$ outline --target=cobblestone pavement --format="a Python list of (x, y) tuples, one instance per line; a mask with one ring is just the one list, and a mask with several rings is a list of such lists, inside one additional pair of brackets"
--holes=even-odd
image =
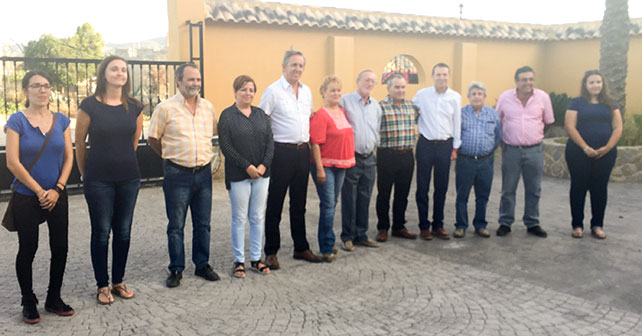
[[(89, 253), (89, 222), (86, 204), (81, 194), (70, 197), (70, 249), (62, 297), (77, 311), (74, 316), (65, 318), (44, 312), (43, 306), (48, 278), (47, 225), (41, 226), (40, 248), (34, 264), (34, 287), (40, 300), (41, 322), (33, 327), (22, 322), (19, 291), (14, 270), (17, 237), (3, 230), (0, 234), (0, 303), (0, 335), (18, 335), (36, 333), (46, 335), (270, 335), (286, 334), (325, 335), (642, 335), (642, 250), (639, 242), (642, 232), (640, 225), (642, 184), (611, 184), (605, 231), (610, 235), (604, 242), (587, 236), (580, 240), (571, 238), (567, 180), (544, 178), (541, 207), (543, 227), (550, 233), (547, 240), (528, 236), (519, 220), (508, 237), (483, 239), (469, 233), (463, 240), (408, 241), (392, 238), (378, 249), (359, 248), (351, 253), (341, 251), (333, 264), (311, 264), (294, 260), (287, 219), (281, 224), (283, 247), (279, 254), (282, 268), (265, 277), (250, 271), (245, 279), (233, 279), (230, 274), (233, 260), (229, 232), (229, 202), (222, 180), (215, 181), (212, 231), (213, 243), (211, 261), (223, 280), (212, 283), (193, 276), (193, 265), (188, 265), (180, 287), (170, 290), (164, 286), (167, 262), (164, 202), (161, 187), (142, 189), (136, 210), (126, 281), (137, 297), (129, 301), (117, 299), (111, 306), (99, 306), (95, 299), (95, 286)], [(316, 250), (316, 221), (318, 217), (318, 198), (310, 182), (307, 219), (309, 241)], [(500, 180), (496, 174), (488, 215), (490, 231), (496, 230)], [(454, 219), (454, 174), (452, 174), (446, 209), (447, 230), (452, 232)], [(408, 210), (408, 229), (417, 233), (417, 219), (413, 187)], [(191, 256), (191, 227), (186, 227), (187, 256)], [(370, 236), (374, 237), (376, 219), (372, 202)], [(523, 201), (518, 198), (517, 215), (521, 214)], [(334, 232), (341, 231), (338, 215)]]

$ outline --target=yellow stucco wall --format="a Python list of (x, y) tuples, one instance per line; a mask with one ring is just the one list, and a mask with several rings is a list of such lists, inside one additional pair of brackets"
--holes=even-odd
[[(435, 63), (444, 62), (452, 66), (450, 87), (458, 91), (464, 96), (466, 87), (473, 80), (484, 82), (488, 89), (487, 104), (492, 106), (503, 91), (515, 87), (513, 76), (516, 69), (524, 65), (531, 65), (536, 70), (536, 85), (545, 90), (577, 96), (582, 75), (586, 70), (598, 68), (599, 52), (599, 40), (560, 41), (546, 42), (490, 39), (449, 38), (423, 35), (307, 28), (259, 24), (229, 23), (206, 21), (204, 30), (205, 78), (205, 95), (219, 111), (233, 103), (232, 81), (239, 74), (248, 74), (256, 80), (258, 91), (254, 103), (258, 104), (262, 91), (281, 75), (281, 62), (284, 51), (291, 48), (303, 51), (307, 62), (302, 81), (311, 87), (315, 109), (321, 105), (321, 98), (318, 91), (323, 76), (335, 73), (342, 79), (345, 93), (354, 91), (356, 74), (363, 69), (371, 69), (380, 77), (385, 65), (396, 55), (406, 55), (415, 61), (419, 74), (419, 85), (408, 85), (407, 97), (411, 98), (421, 88), (432, 85), (431, 70)], [(203, 0), (180, 0), (180, 6), (176, 6), (177, 0), (168, 0), (170, 56), (185, 60), (189, 58), (189, 37), (185, 20), (198, 20), (198, 13), (204, 13)], [(642, 113), (642, 52), (642, 37), (636, 37), (631, 40), (627, 94), (627, 105), (630, 112)], [(386, 86), (379, 84), (372, 95), (378, 99), (385, 98)], [(465, 96), (462, 103), (467, 103)]]

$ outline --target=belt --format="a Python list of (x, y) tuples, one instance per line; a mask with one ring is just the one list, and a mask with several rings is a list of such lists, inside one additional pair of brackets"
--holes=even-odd
[(380, 147), (379, 146), (378, 151), (383, 151), (400, 152), (400, 153), (405, 152), (412, 151), (413, 148), (411, 147)]
[(458, 154), (459, 156), (475, 160), (480, 160), (485, 159), (491, 156), (495, 152), (493, 152), (483, 155), (472, 155)]
[(202, 166), (192, 167), (186, 167), (175, 163), (170, 160), (165, 160), (169, 165), (186, 172), (195, 173), (202, 171), (210, 166), (210, 163), (207, 164)]
[(454, 138), (450, 137), (444, 140), (432, 140), (428, 139), (422, 135), (421, 137), (427, 141), (428, 143), (435, 144), (445, 144), (450, 143), (453, 139)]
[(294, 149), (298, 150), (309, 147), (308, 146), (308, 142), (295, 144), (289, 143), (287, 143), (275, 142), (275, 145), (286, 148)]
[(355, 157), (357, 157), (362, 159), (366, 159), (370, 157), (373, 153), (371, 152), (368, 154), (363, 154), (356, 152), (355, 153)]
[(510, 147), (523, 149), (535, 147), (540, 145), (541, 143), (541, 142), (536, 144), (530, 145), (516, 145), (504, 144)]

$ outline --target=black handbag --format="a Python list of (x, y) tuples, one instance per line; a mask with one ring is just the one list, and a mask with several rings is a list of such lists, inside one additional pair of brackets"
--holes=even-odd
[[(2, 222), (2, 226), (6, 228), (9, 232), (15, 232), (16, 230), (14, 220), (13, 208), (13, 204), (17, 189), (20, 183), (16, 178), (16, 181), (13, 185), (11, 189), (11, 197), (8, 203)], [(58, 115), (54, 114), (52, 123), (49, 130), (48, 134), (39, 152), (33, 160), (27, 169), (27, 171), (30, 171), (38, 160), (44, 151), (49, 141), (54, 129), (57, 120), (57, 116)]]

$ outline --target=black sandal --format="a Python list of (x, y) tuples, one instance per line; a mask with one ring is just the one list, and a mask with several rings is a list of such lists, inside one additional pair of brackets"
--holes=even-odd
[(236, 262), (234, 263), (233, 272), (233, 276), (237, 278), (244, 278), (245, 276), (245, 272), (244, 263)]
[(251, 261), (251, 269), (262, 275), (268, 275), (270, 272), (270, 268), (260, 260), (256, 261)]

